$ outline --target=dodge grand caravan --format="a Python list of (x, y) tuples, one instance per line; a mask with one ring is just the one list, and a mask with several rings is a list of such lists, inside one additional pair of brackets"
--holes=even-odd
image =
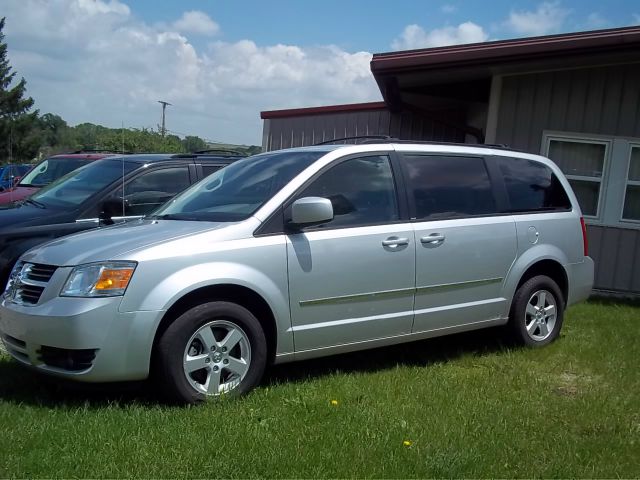
[(89, 382), (136, 380), (153, 376), (167, 396), (182, 402), (195, 402), (228, 392), (244, 393), (258, 384), (267, 365), (501, 325), (521, 344), (538, 348), (558, 338), (566, 306), (587, 298), (592, 288), (594, 267), (587, 250), (584, 222), (576, 198), (559, 168), (547, 158), (498, 148), (393, 142), (361, 145), (319, 146), (270, 152), (240, 160), (197, 183), (143, 220), (61, 238), (24, 253), (12, 272), (0, 307), (0, 334), (9, 353), (20, 363), (49, 374)]

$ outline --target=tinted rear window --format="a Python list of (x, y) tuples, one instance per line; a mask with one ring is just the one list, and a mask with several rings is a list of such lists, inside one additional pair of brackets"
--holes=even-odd
[(408, 176), (409, 183), (408, 188), (415, 206), (415, 215), (417, 219), (438, 219), (493, 214), (497, 212), (496, 205), (488, 173), (483, 158), (477, 157), (427, 155), (407, 155), (404, 162)]
[(571, 210), (571, 204), (567, 195), (559, 180), (549, 167), (541, 163), (530, 160), (517, 158), (495, 157), (496, 161), (504, 180), (510, 205), (509, 211), (517, 213), (518, 212), (560, 210)]

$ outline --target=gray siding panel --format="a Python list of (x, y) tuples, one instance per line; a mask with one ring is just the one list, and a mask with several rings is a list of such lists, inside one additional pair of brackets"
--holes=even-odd
[(534, 153), (539, 153), (543, 130), (553, 130), (608, 135), (640, 137), (640, 120), (638, 91), (640, 87), (640, 63), (509, 76), (504, 76), (500, 104), (496, 142)]
[(383, 109), (378, 110), (356, 111), (278, 118), (270, 118), (265, 120), (263, 134), (263, 151), (268, 151), (292, 147), (305, 146), (338, 138), (362, 135), (385, 135), (408, 140), (432, 140), (454, 142), (464, 142), (464, 133), (456, 128), (436, 122), (415, 112), (408, 111), (400, 113), (392, 113)]
[(589, 253), (596, 265), (594, 288), (602, 290), (618, 291), (624, 293), (640, 293), (640, 230), (636, 230), (590, 225), (587, 227), (589, 244)]

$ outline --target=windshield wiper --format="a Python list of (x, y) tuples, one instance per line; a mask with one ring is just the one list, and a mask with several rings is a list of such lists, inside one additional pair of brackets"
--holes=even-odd
[(28, 204), (38, 207), (36, 208), (46, 209), (46, 205), (42, 203), (37, 201), (30, 198), (27, 198), (23, 200), (23, 204)]
[(176, 213), (177, 214), (172, 214), (154, 215), (147, 217), (147, 219), (158, 220), (174, 220), (197, 221), (202, 221), (202, 219), (195, 215), (192, 215)]

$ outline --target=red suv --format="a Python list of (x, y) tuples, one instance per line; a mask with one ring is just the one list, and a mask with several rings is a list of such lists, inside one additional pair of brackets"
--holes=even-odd
[(72, 171), (90, 162), (109, 156), (114, 155), (113, 153), (97, 153), (75, 152), (70, 154), (62, 154), (49, 157), (38, 164), (25, 174), (17, 185), (0, 193), (0, 205), (23, 199), (29, 196), (36, 191)]

